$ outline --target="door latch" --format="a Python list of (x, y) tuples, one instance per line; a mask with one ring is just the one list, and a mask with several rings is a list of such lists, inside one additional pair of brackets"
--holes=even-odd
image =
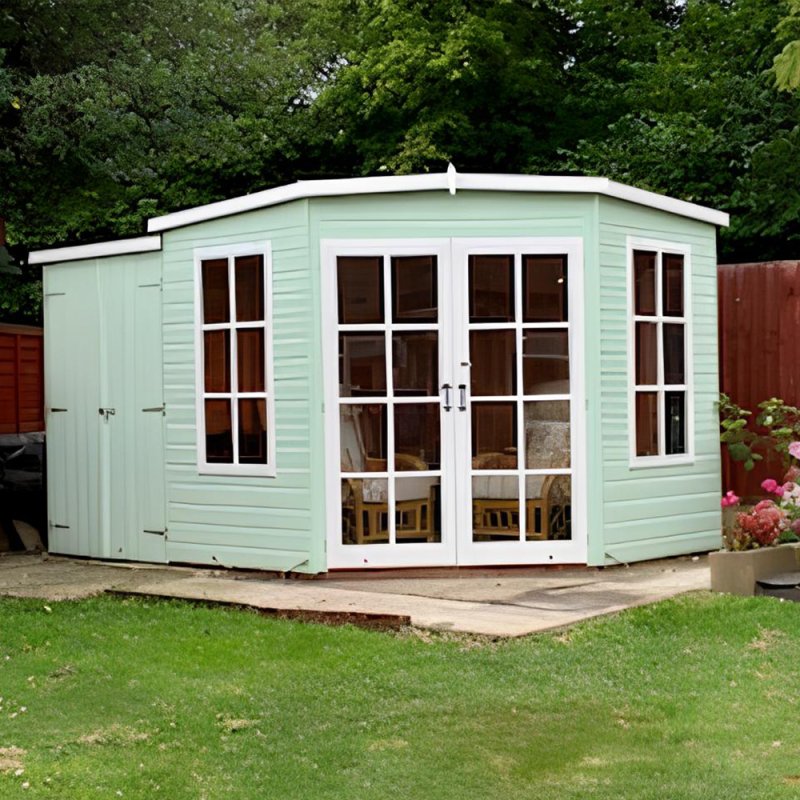
[(100, 407), (98, 413), (104, 417), (104, 421), (108, 422), (109, 416), (114, 416), (116, 412), (115, 408), (104, 408)]
[(465, 411), (467, 406), (466, 405), (466, 385), (461, 383), (458, 387), (459, 391), (459, 404), (458, 409), (461, 411)]

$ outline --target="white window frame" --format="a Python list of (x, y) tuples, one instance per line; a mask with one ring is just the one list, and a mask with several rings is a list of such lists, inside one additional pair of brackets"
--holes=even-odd
[[(695, 457), (693, 356), (694, 348), (692, 302), (692, 281), (691, 248), (689, 244), (656, 239), (628, 236), (626, 250), (627, 274), (627, 361), (629, 440), (629, 465), (632, 469), (693, 464)], [(635, 401), (637, 390), (642, 391), (656, 391), (658, 398), (658, 419), (657, 423), (659, 455), (639, 456), (636, 452), (636, 406)], [(657, 323), (658, 327), (657, 344), (657, 384), (636, 387), (635, 342), (635, 327), (637, 322)], [(635, 296), (634, 251), (656, 252), (656, 315), (635, 315)], [(685, 429), (686, 453), (665, 455), (664, 391), (685, 391)], [(664, 316), (662, 305), (662, 283), (663, 279), (662, 258), (664, 254), (682, 255), (684, 260), (683, 271), (683, 292), (684, 308), (682, 317)], [(684, 325), (684, 357), (685, 383), (681, 385), (666, 385), (664, 381), (664, 365), (663, 324), (679, 321)]]
[[(271, 243), (262, 241), (200, 248), (194, 249), (195, 359), (196, 395), (197, 470), (201, 474), (276, 477), (276, 460), (274, 396), (272, 287), (272, 264)], [(264, 321), (236, 322), (235, 274), (234, 269), (235, 258), (246, 255), (259, 255), (263, 257), (264, 279)], [(267, 464), (238, 464), (238, 399), (265, 399), (267, 419)], [(238, 392), (237, 338), (234, 331), (241, 328), (264, 329), (264, 358), (265, 392)], [(204, 260), (227, 258), (228, 262), (230, 319), (227, 323), (203, 324), (202, 265)], [(230, 399), (233, 447), (233, 464), (208, 463), (206, 453), (205, 402), (207, 398)], [(204, 357), (204, 332), (214, 330), (231, 330), (230, 349), (231, 391), (219, 394), (205, 392)]]

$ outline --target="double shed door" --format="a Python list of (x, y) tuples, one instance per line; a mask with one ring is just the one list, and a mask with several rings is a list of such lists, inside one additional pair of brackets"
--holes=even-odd
[(46, 398), (49, 543), (51, 552), (115, 559), (165, 562), (164, 414), (163, 409), (160, 261), (148, 257), (140, 262), (133, 259), (47, 266), (45, 273)]
[(580, 344), (582, 333), (582, 247), (579, 239), (500, 238), (488, 240), (468, 239), (323, 243), (323, 291), (327, 306), (325, 331), (328, 564), (331, 568), (544, 563), (583, 563), (587, 560), (582, 443), (585, 439)]

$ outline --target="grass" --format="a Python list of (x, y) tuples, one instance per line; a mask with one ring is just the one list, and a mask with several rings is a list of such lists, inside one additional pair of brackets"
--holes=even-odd
[(800, 789), (800, 728), (797, 687), (800, 664), (800, 606), (762, 598), (747, 599), (699, 594), (583, 624), (566, 632), (503, 642), (412, 632), (394, 634), (272, 620), (246, 612), (173, 603), (103, 597), (79, 602), (0, 600), (0, 798), (64, 798), (403, 798), (537, 798), (796, 798)]

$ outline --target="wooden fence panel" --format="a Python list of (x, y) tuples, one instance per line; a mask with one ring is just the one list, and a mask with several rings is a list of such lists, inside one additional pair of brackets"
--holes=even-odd
[(43, 337), (41, 328), (13, 325), (0, 325), (0, 435), (44, 431)]

